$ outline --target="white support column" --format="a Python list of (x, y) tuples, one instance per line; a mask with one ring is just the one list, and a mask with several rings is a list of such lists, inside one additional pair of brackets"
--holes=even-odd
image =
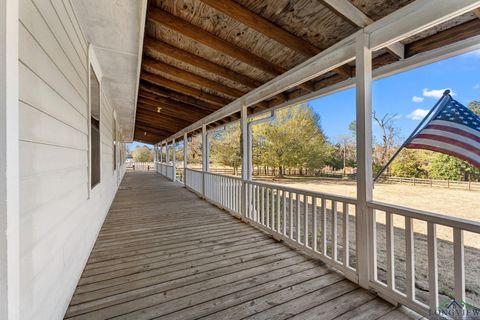
[(175, 137), (172, 141), (172, 163), (173, 167), (172, 170), (173, 174), (172, 175), (172, 181), (175, 181), (176, 179), (176, 146)]
[(165, 144), (165, 151), (166, 157), (166, 161), (165, 161), (168, 166), (170, 160), (169, 157), (170, 159), (169, 154), (169, 145), (167, 141)]
[(187, 175), (186, 171), (188, 166), (188, 134), (186, 133), (184, 133), (184, 166), (183, 181), (185, 186), (187, 185), (187, 181), (186, 177)]
[(20, 307), (19, 302), (19, 217), (19, 118), (18, 111), (19, 107), (18, 68), (18, 45), (19, 15), (18, 1), (12, 0), (0, 0), (0, 319), (16, 320), (20, 318), (19, 311)]
[(368, 289), (372, 265), (371, 264), (371, 258), (374, 253), (370, 251), (373, 246), (372, 231), (373, 223), (372, 213), (369, 209), (367, 203), (372, 200), (373, 179), (372, 178), (372, 67), (372, 55), (369, 46), (369, 35), (365, 33), (360, 33), (356, 40), (356, 128), (357, 136), (356, 140), (357, 148), (357, 197), (356, 228), (357, 258), (357, 271), (359, 279), (359, 285)]
[(208, 143), (206, 125), (202, 125), (202, 176), (202, 194), (205, 198), (205, 174), (208, 170), (208, 156), (209, 158), (208, 151)]
[(242, 185), (241, 204), (242, 204), (241, 215), (244, 220), (247, 215), (247, 187), (245, 181), (250, 179), (250, 170), (251, 172), (250, 163), (251, 147), (251, 143), (249, 143), (250, 136), (248, 128), (248, 121), (247, 106), (243, 105), (241, 111), (241, 117), (240, 124), (241, 128), (242, 158)]

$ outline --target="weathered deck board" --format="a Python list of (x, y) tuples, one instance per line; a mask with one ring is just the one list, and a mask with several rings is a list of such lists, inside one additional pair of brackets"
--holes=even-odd
[(217, 319), (331, 319), (335, 318), (392, 319), (412, 319), (417, 317), (393, 306), (353, 284), (337, 273), (330, 270), (322, 263), (300, 254), (202, 200), (177, 184), (172, 183), (153, 173), (137, 172), (127, 174), (109, 212), (81, 278), (66, 315), (66, 319), (196, 319), (200, 318)]

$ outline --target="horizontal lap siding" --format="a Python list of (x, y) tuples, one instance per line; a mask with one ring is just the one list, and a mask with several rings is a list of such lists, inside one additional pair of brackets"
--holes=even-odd
[(116, 190), (118, 177), (113, 171), (113, 110), (105, 94), (101, 98), (101, 183), (92, 190), (89, 199), (88, 190), (88, 71), (87, 44), (79, 26), (69, 0), (20, 0), (19, 60), (20, 93), (19, 110), (20, 117), (19, 148), (20, 155), (21, 291), (22, 319), (62, 319), (81, 273)]

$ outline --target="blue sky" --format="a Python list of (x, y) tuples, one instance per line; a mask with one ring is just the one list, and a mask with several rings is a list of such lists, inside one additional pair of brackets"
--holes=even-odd
[[(472, 52), (434, 63), (412, 70), (374, 81), (373, 86), (373, 108), (380, 117), (386, 113), (399, 115), (395, 123), (401, 130), (400, 134), (403, 139), (407, 138), (428, 111), (438, 100), (438, 94), (442, 94), (445, 88), (451, 88), (454, 94), (454, 98), (465, 105), (471, 101), (480, 99), (480, 50)], [(349, 133), (348, 128), (349, 123), (355, 119), (355, 89), (346, 90), (308, 102), (321, 117), (321, 126), (328, 137), (333, 141), (341, 135)], [(373, 128), (374, 136), (379, 136), (378, 128), (374, 123)]]
[[(422, 118), (435, 103), (445, 88), (453, 89), (454, 98), (465, 105), (471, 101), (480, 99), (480, 50), (472, 52), (434, 63), (412, 70), (374, 81), (373, 86), (373, 108), (380, 117), (387, 113), (392, 114), (398, 114), (396, 124), (400, 130), (400, 135), (404, 140), (411, 133)], [(322, 128), (332, 142), (341, 135), (349, 133), (348, 128), (349, 123), (355, 119), (355, 89), (350, 89), (310, 101), (309, 103), (315, 111), (320, 115)], [(378, 128), (374, 124), (373, 129), (375, 136), (379, 136)], [(130, 148), (134, 148), (138, 145), (144, 144), (135, 142), (130, 144)]]

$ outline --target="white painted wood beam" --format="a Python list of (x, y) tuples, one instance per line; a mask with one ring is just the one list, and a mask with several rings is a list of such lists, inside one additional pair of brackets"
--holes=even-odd
[[(363, 28), (375, 22), (349, 1), (347, 0), (322, 0), (327, 6), (357, 26)], [(405, 50), (403, 44), (399, 42), (387, 46), (387, 49), (401, 59), (405, 58), (404, 57)]]
[(417, 0), (406, 6), (405, 6), (385, 17), (365, 27), (365, 32), (370, 34), (370, 49), (375, 51), (409, 37), (462, 14), (469, 12), (480, 6), (480, 0), (458, 0), (454, 1), (434, 0)]
[(19, 74), (18, 51), (19, 29), (19, 6), (18, 1), (0, 1), (0, 319), (15, 320), (20, 319), (20, 287), (19, 210), (19, 100)]
[(369, 271), (370, 258), (373, 252), (370, 252), (369, 244), (376, 240), (370, 241), (371, 231), (372, 211), (368, 207), (368, 202), (372, 201), (373, 187), (372, 158), (372, 52), (369, 48), (369, 35), (365, 33), (361, 33), (357, 36), (356, 59), (356, 112), (357, 180), (357, 215), (356, 222), (357, 264), (357, 269), (359, 277), (359, 285), (363, 287), (368, 288), (370, 284), (369, 280), (370, 276)]

